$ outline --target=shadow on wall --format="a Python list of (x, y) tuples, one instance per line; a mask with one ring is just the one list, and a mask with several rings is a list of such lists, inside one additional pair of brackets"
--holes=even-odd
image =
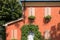
[(56, 40), (56, 33), (57, 33), (56, 29), (56, 25), (55, 25), (51, 27), (51, 32), (50, 30), (51, 35), (51, 39), (54, 40)]
[(56, 29), (56, 25), (52, 26), (50, 31), (51, 35), (51, 40), (60, 40), (60, 22), (59, 24), (58, 22), (57, 27)]
[(18, 27), (16, 28), (20, 27), (21, 23), (20, 25), (19, 22), (23, 21), (22, 19), (21, 21), (15, 22), (15, 27)]

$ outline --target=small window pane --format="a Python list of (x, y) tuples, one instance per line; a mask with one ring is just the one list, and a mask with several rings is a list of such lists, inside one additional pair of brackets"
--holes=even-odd
[(17, 40), (17, 30), (14, 30), (14, 36)]
[(29, 16), (35, 16), (35, 8), (31, 7), (29, 9)]
[(30, 32), (28, 36), (28, 40), (34, 40), (34, 33), (32, 32)]
[(11, 30), (11, 38), (13, 38), (17, 39), (17, 30)]
[(45, 16), (50, 15), (51, 15), (51, 8), (50, 7), (46, 7), (45, 10)]
[(47, 30), (45, 32), (44, 38), (46, 39), (50, 39), (50, 32), (51, 31)]

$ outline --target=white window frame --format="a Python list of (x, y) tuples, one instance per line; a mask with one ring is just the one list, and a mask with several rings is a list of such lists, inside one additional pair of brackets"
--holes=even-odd
[(49, 7), (45, 7), (45, 16), (51, 15), (51, 8)]
[(15, 29), (13, 30), (11, 30), (11, 39), (15, 38), (16, 40), (17, 38), (17, 30)]
[(32, 32), (31, 31), (27, 37), (29, 38), (26, 40), (34, 40), (34, 33)]
[(35, 16), (35, 8), (33, 7), (29, 7), (29, 16)]

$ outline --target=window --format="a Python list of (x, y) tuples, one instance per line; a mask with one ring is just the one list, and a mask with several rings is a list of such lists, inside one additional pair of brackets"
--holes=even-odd
[(34, 40), (34, 33), (32, 32), (30, 32), (28, 36), (28, 40)]
[(13, 38), (17, 39), (17, 30), (11, 30), (11, 38)]
[(30, 7), (29, 10), (29, 16), (35, 16), (35, 8), (34, 7)]
[(45, 32), (44, 38), (46, 39), (50, 39), (50, 32), (51, 31), (47, 30)]
[(51, 15), (51, 8), (50, 7), (46, 7), (45, 10), (45, 16)]

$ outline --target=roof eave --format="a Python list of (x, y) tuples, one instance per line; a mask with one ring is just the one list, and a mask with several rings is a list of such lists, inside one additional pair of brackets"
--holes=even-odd
[(9, 25), (16, 22), (23, 20), (25, 18), (21, 17), (23, 18), (20, 18), (14, 21), (9, 22), (5, 24), (2, 25), (6, 27)]

